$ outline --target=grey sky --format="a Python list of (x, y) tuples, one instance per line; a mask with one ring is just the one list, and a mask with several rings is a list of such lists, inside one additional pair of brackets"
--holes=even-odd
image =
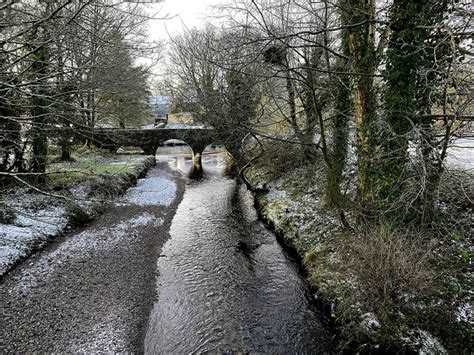
[(170, 19), (162, 20), (150, 20), (149, 25), (150, 39), (157, 40), (164, 40), (168, 39), (168, 33), (172, 35), (183, 32), (184, 26), (189, 28), (196, 27), (201, 27), (208, 21), (212, 21), (212, 6), (222, 3), (222, 0), (166, 0), (165, 2), (151, 5), (150, 7), (150, 11), (156, 11), (159, 17), (170, 17)]
[[(201, 28), (208, 22), (216, 23), (212, 16), (215, 12), (212, 7), (226, 1), (224, 0), (166, 0), (162, 3), (148, 4), (147, 9), (148, 15), (158, 18), (148, 21), (149, 31), (149, 39), (159, 41), (168, 41), (169, 37), (182, 33), (186, 30), (186, 28), (190, 29), (194, 27)], [(163, 72), (166, 59), (164, 57), (153, 69), (153, 73), (160, 76)], [(142, 58), (138, 62), (149, 62), (149, 60)]]

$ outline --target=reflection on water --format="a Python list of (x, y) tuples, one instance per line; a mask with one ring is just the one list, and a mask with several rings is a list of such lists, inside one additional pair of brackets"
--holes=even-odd
[[(191, 172), (193, 163), (192, 162), (193, 157), (191, 148), (186, 145), (178, 145), (176, 146), (167, 146), (158, 148), (156, 155), (157, 161), (166, 161), (172, 168), (180, 171), (188, 177)], [(209, 147), (204, 150), (201, 159), (204, 175), (220, 175), (224, 174), (228, 161), (228, 155), (225, 150), (225, 149), (217, 147)]]
[(191, 171), (192, 167), (192, 149), (188, 146), (171, 146), (167, 147), (160, 147), (157, 149), (156, 156), (157, 161), (165, 161), (174, 169), (181, 171), (184, 175), (188, 175)]
[[(211, 172), (223, 171), (225, 159), (217, 154), (210, 154), (202, 161), (208, 173), (203, 180), (189, 182), (170, 229), (170, 239), (166, 242), (158, 262), (157, 299), (151, 314), (145, 341), (145, 351), (149, 353), (233, 352), (270, 353), (320, 353), (328, 350), (328, 335), (318, 313), (314, 311), (307, 298), (307, 289), (295, 263), (281, 248), (274, 235), (258, 220), (251, 195), (243, 185), (228, 177)], [(181, 154), (170, 161), (181, 167), (189, 167), (189, 158), (184, 157), (184, 163), (177, 163), (182, 159)]]

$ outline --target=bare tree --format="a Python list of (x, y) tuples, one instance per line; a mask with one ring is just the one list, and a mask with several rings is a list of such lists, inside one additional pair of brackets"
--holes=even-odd
[(7, 143), (3, 149), (2, 171), (30, 170), (40, 179), (46, 168), (48, 143), (55, 141), (62, 147), (62, 159), (69, 159), (71, 146), (75, 142), (87, 141), (87, 129), (97, 124), (135, 124), (146, 116), (147, 77), (150, 67), (135, 65), (137, 57), (156, 54), (158, 47), (145, 39), (146, 33), (143, 26), (146, 19), (137, 4), (107, 4), (90, 1), (78, 3), (64, 2), (48, 3), (32, 1), (18, 3), (10, 2), (2, 6), (2, 72), (5, 78), (0, 87), (2, 96), (7, 104), (3, 108), (1, 133)]

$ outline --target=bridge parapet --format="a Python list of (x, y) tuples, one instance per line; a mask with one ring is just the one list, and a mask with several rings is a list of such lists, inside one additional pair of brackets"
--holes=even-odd
[(154, 155), (158, 147), (168, 140), (173, 139), (182, 140), (192, 148), (194, 153), (201, 153), (207, 145), (215, 142), (214, 137), (214, 130), (207, 128), (171, 128), (143, 129), (126, 129), (104, 128), (94, 128), (91, 132), (91, 138), (94, 145), (98, 147), (115, 151), (122, 146), (137, 146), (143, 149), (146, 154)]

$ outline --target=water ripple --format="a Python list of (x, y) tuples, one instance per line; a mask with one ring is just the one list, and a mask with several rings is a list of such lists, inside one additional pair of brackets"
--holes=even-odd
[(311, 308), (306, 297), (307, 291), (295, 265), (276, 242), (275, 236), (258, 221), (250, 193), (230, 178), (215, 176), (197, 183), (189, 184), (174, 218), (170, 231), (171, 237), (164, 247), (162, 253), (167, 256), (158, 260), (158, 299), (153, 308), (145, 341), (145, 351), (149, 353), (168, 353), (223, 352), (234, 351), (256, 353), (320, 353), (328, 350), (328, 337), (319, 317)]

